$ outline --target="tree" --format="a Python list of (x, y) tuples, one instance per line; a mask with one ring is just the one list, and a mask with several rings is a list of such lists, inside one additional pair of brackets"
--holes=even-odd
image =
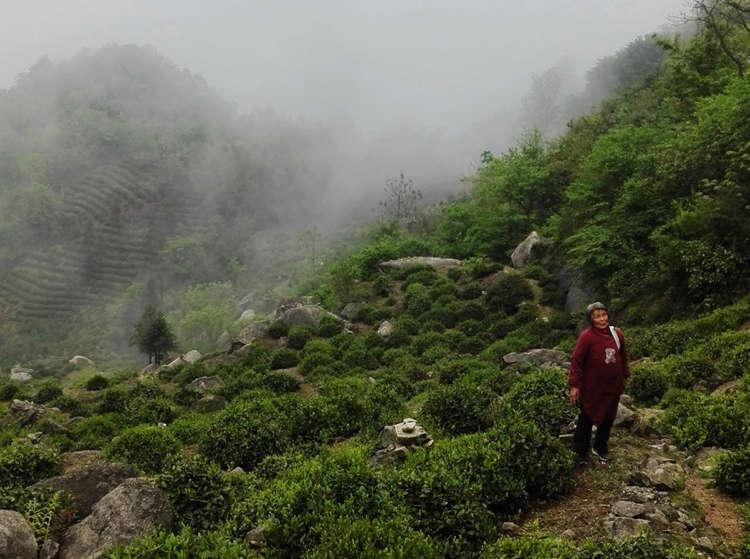
[(419, 201), (422, 197), (422, 193), (414, 187), (414, 181), (401, 173), (398, 178), (393, 178), (386, 181), (385, 191), (387, 196), (385, 200), (380, 202), (385, 218), (398, 222), (402, 226), (409, 228), (418, 222), (420, 214)]
[(130, 340), (130, 345), (137, 345), (141, 352), (148, 354), (149, 358), (149, 364), (160, 365), (165, 353), (176, 348), (176, 339), (167, 322), (164, 314), (152, 305), (147, 305), (139, 321), (135, 324), (133, 333)]
[(741, 78), (744, 74), (746, 62), (742, 52), (746, 37), (739, 41), (733, 36), (736, 29), (741, 29), (746, 33), (750, 33), (750, 0), (696, 0), (693, 4), (694, 20), (715, 39), (723, 52), (732, 62)]

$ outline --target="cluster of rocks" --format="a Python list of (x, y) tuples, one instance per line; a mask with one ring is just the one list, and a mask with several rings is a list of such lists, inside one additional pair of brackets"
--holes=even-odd
[(227, 401), (223, 396), (210, 393), (223, 386), (222, 380), (216, 376), (205, 376), (194, 379), (187, 387), (201, 396), (196, 403), (196, 409), (202, 412), (207, 412), (218, 411), (226, 407)]
[(507, 369), (514, 370), (520, 372), (525, 372), (533, 368), (558, 368), (566, 370), (570, 367), (569, 355), (559, 350), (542, 348), (537, 348), (522, 352), (515, 352), (504, 355), (502, 359)]
[(16, 382), (23, 383), (29, 382), (33, 380), (33, 376), (34, 370), (29, 368), (23, 367), (19, 364), (12, 367), (10, 372), (9, 379)]
[(378, 265), (382, 271), (391, 270), (398, 270), (419, 267), (430, 267), (438, 271), (443, 271), (460, 266), (463, 261), (451, 258), (430, 257), (424, 256), (413, 256), (380, 262)]
[(44, 405), (35, 403), (32, 401), (13, 399), (11, 403), (8, 415), (4, 418), (3, 423), (7, 425), (10, 424), (16, 424), (22, 427), (30, 424), (36, 421), (46, 413), (47, 409)]
[(434, 443), (432, 438), (413, 418), (405, 418), (402, 422), (384, 427), (381, 433), (381, 446), (370, 459), (371, 463), (376, 466), (380, 466), (401, 461), (413, 450), (423, 447), (429, 447)]
[(193, 349), (178, 357), (165, 366), (167, 369), (182, 365), (188, 364), (192, 364), (198, 361), (203, 357), (201, 353), (197, 350)]
[(86, 559), (100, 556), (106, 550), (144, 536), (156, 529), (170, 527), (173, 517), (173, 509), (165, 492), (145, 480), (135, 477), (135, 472), (127, 466), (106, 463), (86, 466), (64, 475), (39, 482), (35, 485), (63, 491), (70, 497), (80, 521), (68, 527), (60, 537), (53, 534), (39, 546), (27, 521), (17, 512), (0, 510), (0, 557), (11, 557), (21, 559), (53, 558), (64, 559)]

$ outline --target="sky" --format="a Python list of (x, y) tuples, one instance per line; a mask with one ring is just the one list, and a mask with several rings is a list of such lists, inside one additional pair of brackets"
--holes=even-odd
[(346, 118), (363, 130), (375, 132), (395, 125), (424, 127), (454, 132), (506, 107), (517, 106), (529, 86), (532, 76), (565, 59), (582, 74), (600, 58), (612, 53), (638, 36), (655, 31), (685, 11), (686, 0), (290, 0), (0, 0), (0, 89), (12, 86), (15, 78), (44, 56), (61, 61), (83, 48), (95, 49), (107, 43), (151, 45), (178, 65), (203, 76), (214, 89), (245, 113), (270, 108), (282, 115), (314, 121)]

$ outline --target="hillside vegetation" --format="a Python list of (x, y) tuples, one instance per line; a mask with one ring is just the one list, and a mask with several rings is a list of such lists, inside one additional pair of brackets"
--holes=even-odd
[[(70, 547), (70, 525), (86, 516), (73, 495), (32, 484), (67, 471), (86, 449), (94, 462), (122, 462), (166, 494), (174, 515), (140, 538), (108, 550), (108, 557), (350, 557), (615, 558), (750, 557), (750, 540), (725, 534), (701, 506), (696, 487), (721, 492), (734, 516), (747, 515), (750, 492), (750, 301), (749, 297), (750, 83), (740, 63), (750, 55), (750, 33), (733, 19), (721, 20), (721, 35), (705, 29), (686, 42), (663, 40), (666, 58), (654, 73), (569, 126), (568, 132), (550, 144), (533, 132), (507, 153), (485, 157), (468, 196), (436, 207), (406, 230), (393, 223), (376, 225), (319, 272), (298, 276), (299, 295), (310, 295), (331, 313), (315, 307), (315, 320), (290, 319), (289, 304), (242, 332), (246, 345), (140, 375), (127, 370), (49, 368), (49, 378), (0, 385), (0, 407), (9, 409), (0, 436), (0, 507), (22, 512), (40, 544), (49, 538)], [(581, 474), (560, 436), (577, 413), (568, 403), (565, 360), (582, 325), (570, 287), (606, 301), (628, 341), (634, 370), (626, 388), (639, 417), (632, 432), (614, 435), (615, 466)], [(671, 464), (684, 475), (642, 491), (662, 490), (659, 513), (644, 534), (630, 538), (608, 532), (604, 516), (570, 518), (572, 533), (547, 533), (529, 519), (557, 505), (563, 511), (583, 482), (595, 483), (612, 500), (643, 471), (625, 471), (636, 456)], [(383, 453), (382, 429), (413, 416), (434, 442), (396, 456)], [(509, 252), (534, 229), (543, 236), (525, 266), (510, 267)], [(384, 261), (411, 256), (455, 257), (461, 262), (391, 269)], [(503, 357), (536, 348), (558, 349), (544, 366)], [(13, 399), (45, 405), (29, 417)]]

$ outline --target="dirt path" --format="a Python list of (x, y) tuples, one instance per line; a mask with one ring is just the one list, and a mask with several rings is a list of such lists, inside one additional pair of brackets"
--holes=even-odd
[(690, 493), (702, 510), (706, 524), (720, 532), (726, 539), (728, 545), (733, 548), (739, 547), (743, 537), (743, 523), (735, 502), (729, 497), (710, 487), (699, 477), (692, 472), (686, 479), (686, 490)]

